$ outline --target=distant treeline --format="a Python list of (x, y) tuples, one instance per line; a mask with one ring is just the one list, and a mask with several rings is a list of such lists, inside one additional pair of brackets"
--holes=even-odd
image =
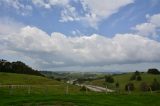
[(28, 66), (24, 63), (20, 61), (12, 62), (10, 62), (6, 60), (0, 59), (0, 72), (16, 73), (25, 74), (34, 75), (41, 76), (45, 76), (43, 75), (39, 72), (40, 71), (35, 70)]

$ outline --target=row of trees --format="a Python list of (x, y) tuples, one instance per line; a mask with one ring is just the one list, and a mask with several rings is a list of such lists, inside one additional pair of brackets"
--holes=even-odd
[(6, 72), (13, 73), (28, 74), (32, 75), (43, 76), (39, 71), (33, 69), (22, 62), (20, 61), (15, 62), (11, 62), (4, 60), (0, 60), (0, 72)]
[[(152, 83), (150, 84), (152, 85), (147, 84), (146, 82), (142, 82), (140, 85), (140, 90), (143, 91), (155, 91), (160, 90), (160, 83), (156, 80), (158, 79), (154, 79)], [(125, 90), (128, 91), (133, 91), (135, 88), (134, 84), (130, 82), (131, 83), (126, 84), (125, 86)]]
[[(156, 80), (158, 79), (154, 79), (152, 83), (150, 84), (145, 83), (147, 82), (142, 82), (139, 87), (141, 91), (155, 91), (160, 90), (160, 83)], [(130, 80), (133, 81), (131, 80), (141, 81), (142, 79), (140, 73), (141, 72), (136, 71), (131, 77)], [(134, 83), (130, 82), (125, 85), (125, 90), (128, 91), (133, 91), (135, 88)], [(114, 83), (114, 78), (110, 75), (107, 76), (107, 75), (103, 78), (105, 78), (105, 82), (108, 83)], [(116, 89), (118, 89), (120, 85), (117, 81), (115, 84)]]
[(160, 71), (158, 69), (152, 68), (154, 69), (148, 69), (147, 73), (149, 74), (153, 74), (157, 75), (160, 74)]

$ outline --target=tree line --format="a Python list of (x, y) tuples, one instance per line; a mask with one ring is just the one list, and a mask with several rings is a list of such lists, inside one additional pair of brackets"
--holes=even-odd
[[(160, 82), (155, 78), (154, 77), (153, 81), (149, 84), (145, 82), (141, 80), (143, 80), (141, 76), (141, 73), (139, 71), (135, 71), (137, 72), (134, 72), (131, 76), (129, 80), (131, 80), (127, 83), (126, 83), (124, 88), (126, 92), (127, 91), (134, 91), (135, 87), (133, 82), (129, 82), (131, 81), (142, 81), (139, 86), (139, 89), (142, 91), (156, 91), (160, 90)], [(108, 83), (113, 83), (115, 82), (113, 76), (111, 75), (106, 75), (105, 77), (104, 75), (105, 82)], [(150, 74), (159, 75), (160, 73), (160, 71), (157, 69), (148, 69), (147, 73)], [(117, 87), (118, 89), (120, 85), (117, 81), (115, 84), (116, 89)]]
[(16, 73), (23, 74), (35, 75), (40, 76), (45, 76), (43, 75), (38, 71), (33, 69), (24, 63), (20, 61), (12, 62), (10, 62), (6, 60), (1, 59), (0, 62), (0, 72)]

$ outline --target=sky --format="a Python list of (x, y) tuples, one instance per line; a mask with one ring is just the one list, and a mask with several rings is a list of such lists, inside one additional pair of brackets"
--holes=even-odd
[(0, 0), (0, 59), (5, 59), (11, 61), (22, 61), (34, 68), (39, 70), (62, 71), (97, 71), (101, 72), (122, 71), (134, 71), (136, 70), (145, 71), (149, 68), (156, 68), (160, 69), (160, 0)]

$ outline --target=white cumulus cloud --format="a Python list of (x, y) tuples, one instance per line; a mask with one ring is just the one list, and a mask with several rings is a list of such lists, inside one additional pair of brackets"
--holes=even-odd
[(158, 33), (160, 29), (160, 14), (156, 14), (151, 16), (150, 15), (146, 15), (147, 21), (147, 22), (136, 25), (133, 29), (137, 32), (137, 34), (144, 36), (151, 37), (155, 38), (159, 36), (158, 34), (160, 33)]
[(111, 38), (105, 37), (101, 35), (95, 34), (88, 36), (74, 36), (76, 37), (67, 36), (63, 34), (58, 32), (54, 32), (50, 35), (40, 29), (36, 27), (26, 26), (22, 26), (17, 30), (11, 33), (0, 33), (1, 38), (0, 39), (0, 48), (1, 52), (0, 56), (4, 56), (2, 58), (6, 56), (14, 56), (19, 60), (23, 60), (24, 56), (31, 63), (33, 63), (32, 66), (38, 68), (43, 69), (63, 67), (99, 67), (107, 65), (122, 64), (145, 63), (156, 62), (160, 61), (159, 55), (160, 57), (160, 42), (138, 35), (134, 34), (117, 34)]

